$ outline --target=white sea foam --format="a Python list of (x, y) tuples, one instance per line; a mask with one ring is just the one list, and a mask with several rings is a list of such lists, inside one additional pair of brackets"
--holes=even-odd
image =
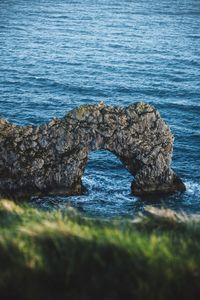
[(195, 195), (200, 194), (200, 182), (187, 181), (185, 182), (186, 186), (186, 193)]

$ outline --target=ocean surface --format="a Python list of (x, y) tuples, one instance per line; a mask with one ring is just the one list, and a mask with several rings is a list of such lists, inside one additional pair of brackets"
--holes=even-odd
[(160, 111), (161, 115), (169, 124), (175, 136), (173, 167), (188, 187), (186, 192), (163, 197), (146, 197), (142, 199), (130, 195), (130, 186), (133, 178), (114, 155), (106, 151), (91, 152), (83, 181), (88, 190), (86, 195), (77, 197), (49, 197), (32, 199), (32, 204), (44, 209), (63, 209), (71, 205), (88, 216), (111, 217), (126, 216), (131, 217), (147, 204), (167, 207), (192, 213), (200, 213), (200, 0), (95, 0), (0, 0), (0, 116), (21, 125), (32, 124), (40, 124), (48, 121), (53, 117), (63, 117), (68, 110), (85, 103), (95, 104), (102, 100), (109, 105), (117, 105), (126, 106), (140, 100), (151, 103)]

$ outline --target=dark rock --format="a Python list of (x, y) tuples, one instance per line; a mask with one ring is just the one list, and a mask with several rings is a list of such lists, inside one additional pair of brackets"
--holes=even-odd
[(84, 105), (71, 111), (62, 119), (54, 119), (47, 124), (36, 127), (32, 126), (21, 127), (12, 124), (0, 118), (0, 195), (15, 197), (19, 197), (35, 195), (60, 194), (81, 194), (84, 190), (81, 180), (88, 158), (89, 151), (103, 149), (108, 150), (116, 155), (135, 178), (132, 184), (132, 192), (136, 195), (143, 195), (151, 193), (167, 193), (185, 190), (185, 186), (181, 180), (170, 167), (171, 163), (173, 144), (173, 137), (169, 128), (154, 107), (144, 103), (136, 103), (128, 107), (110, 107), (101, 102), (99, 105)]

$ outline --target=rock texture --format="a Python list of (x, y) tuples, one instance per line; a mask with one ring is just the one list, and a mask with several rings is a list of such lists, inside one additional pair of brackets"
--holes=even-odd
[(132, 184), (132, 192), (136, 195), (143, 195), (151, 193), (167, 193), (177, 191), (184, 191), (185, 187), (181, 180), (170, 167), (172, 155), (173, 137), (169, 128), (153, 106), (141, 102), (125, 107), (117, 107), (105, 106), (103, 102), (96, 105), (84, 105), (71, 111), (62, 119), (54, 119), (47, 124), (39, 126), (27, 126), (23, 127), (12, 124), (0, 118), (0, 194), (5, 196), (28, 197), (32, 195), (63, 194), (63, 195), (80, 194), (84, 192), (81, 179), (85, 169), (90, 151), (101, 149), (109, 150), (116, 155), (135, 178)]

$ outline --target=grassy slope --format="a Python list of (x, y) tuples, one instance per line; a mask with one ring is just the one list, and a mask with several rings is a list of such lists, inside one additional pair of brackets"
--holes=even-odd
[(110, 300), (123, 299), (200, 299), (200, 225), (191, 223), (188, 225), (157, 221), (147, 218), (140, 224), (134, 224), (129, 221), (109, 221), (89, 220), (77, 215), (73, 211), (63, 212), (42, 212), (27, 206), (18, 205), (11, 201), (4, 200), (0, 202), (0, 299), (71, 299), (79, 299), (83, 300), (96, 299)]

